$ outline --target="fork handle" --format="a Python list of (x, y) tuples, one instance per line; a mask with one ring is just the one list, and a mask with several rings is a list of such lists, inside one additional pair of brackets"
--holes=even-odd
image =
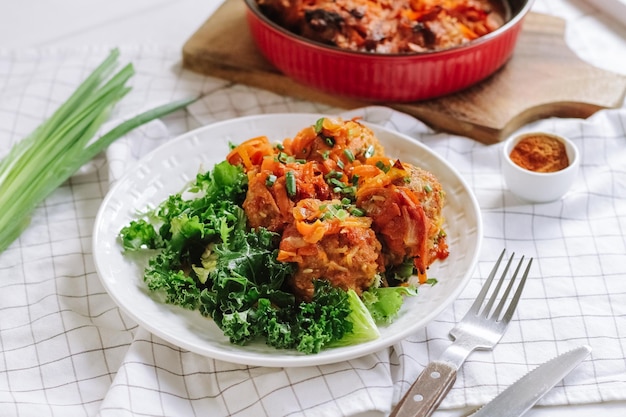
[(396, 406), (389, 417), (426, 417), (431, 415), (439, 405), (456, 381), (457, 369), (449, 364), (444, 362), (433, 361), (429, 363), (416, 380), (405, 395)]

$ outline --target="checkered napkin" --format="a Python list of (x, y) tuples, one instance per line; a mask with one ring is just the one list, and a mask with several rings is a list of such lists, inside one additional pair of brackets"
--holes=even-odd
[[(133, 91), (121, 104), (112, 118), (118, 120), (151, 105), (203, 92), (206, 96), (188, 109), (145, 126), (124, 137), (66, 182), (35, 211), (31, 226), (0, 258), (0, 416), (45, 416), (352, 416), (364, 412), (388, 413), (423, 368), (449, 345), (448, 332), (468, 309), (502, 247), (536, 258), (520, 307), (505, 336), (493, 351), (472, 353), (442, 407), (451, 409), (484, 403), (536, 365), (574, 346), (590, 344), (593, 354), (542, 400), (541, 404), (577, 404), (626, 399), (626, 139), (626, 109), (601, 111), (587, 120), (548, 119), (530, 127), (568, 135), (580, 148), (583, 157), (579, 177), (570, 192), (558, 202), (538, 205), (522, 203), (507, 190), (500, 174), (501, 145), (485, 146), (470, 139), (432, 132), (417, 120), (387, 108), (370, 106), (349, 113), (182, 71), (178, 63), (178, 51), (159, 48), (122, 48), (122, 58), (136, 64)], [(117, 307), (102, 286), (93, 266), (91, 239), (96, 212), (110, 185), (147, 152), (182, 133), (212, 122), (245, 115), (277, 112), (314, 112), (362, 116), (368, 121), (386, 126), (420, 140), (453, 165), (470, 185), (479, 201), (484, 223), (484, 238), (479, 262), (472, 280), (455, 303), (424, 329), (391, 347), (365, 357), (329, 365), (299, 368), (269, 368), (228, 363), (191, 353), (154, 336), (137, 325)], [(104, 48), (66, 51), (51, 50), (22, 52), (0, 51), (0, 155), (5, 155), (11, 144), (27, 135), (64, 100), (77, 84), (109, 52)]]

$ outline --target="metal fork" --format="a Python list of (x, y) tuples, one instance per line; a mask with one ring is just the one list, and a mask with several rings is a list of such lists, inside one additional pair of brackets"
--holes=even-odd
[(389, 417), (426, 417), (432, 414), (452, 387), (456, 379), (457, 372), (473, 350), (491, 350), (501, 339), (514, 313), (524, 287), (533, 259), (529, 260), (524, 273), (514, 293), (506, 311), (502, 314), (524, 260), (522, 256), (496, 308), (492, 311), (504, 282), (514, 257), (514, 252), (510, 257), (503, 272), (485, 306), (481, 309), (505, 253), (503, 250), (472, 306), (461, 321), (450, 331), (450, 335), (454, 340), (453, 344), (446, 348), (438, 360), (429, 363), (395, 408)]

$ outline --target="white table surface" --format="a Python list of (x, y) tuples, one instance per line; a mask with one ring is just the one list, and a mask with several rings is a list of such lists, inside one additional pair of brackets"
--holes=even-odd
[[(155, 45), (181, 48), (184, 43), (221, 3), (215, 0), (45, 0), (0, 0), (0, 49), (51, 48), (76, 48), (92, 46), (139, 45)], [(578, 24), (567, 26), (566, 39), (569, 45), (577, 45), (575, 52), (583, 59), (599, 67), (626, 75), (626, 54), (606, 54), (593, 45), (608, 38), (615, 43), (623, 45), (626, 51), (626, 28), (622, 23), (583, 0), (540, 0), (535, 2), (534, 11), (556, 15), (574, 21)], [(605, 417), (626, 415), (626, 403), (612, 403), (586, 406), (551, 408), (536, 408), (525, 414), (530, 417), (545, 417), (552, 416), (583, 417), (597, 413)], [(451, 412), (436, 412), (435, 416), (446, 417), (465, 415), (463, 410)], [(593, 30), (602, 27), (601, 31)]]

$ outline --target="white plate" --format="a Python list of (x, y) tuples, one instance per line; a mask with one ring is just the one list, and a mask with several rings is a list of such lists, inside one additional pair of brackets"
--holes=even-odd
[(274, 114), (239, 118), (213, 124), (188, 133), (158, 148), (145, 157), (114, 185), (105, 198), (97, 215), (93, 237), (93, 250), (96, 268), (103, 284), (116, 303), (139, 324), (161, 338), (190, 351), (217, 359), (248, 365), (288, 367), (318, 365), (346, 360), (372, 353), (387, 347), (422, 328), (454, 301), (470, 279), (476, 264), (482, 238), (482, 223), (478, 204), (465, 182), (450, 165), (423, 145), (408, 137), (378, 126), (370, 125), (385, 148), (386, 154), (429, 170), (437, 176), (447, 194), (447, 204), (444, 209), (450, 256), (443, 262), (437, 261), (429, 270), (429, 276), (439, 280), (434, 287), (422, 286), (417, 297), (408, 298), (397, 319), (391, 324), (380, 329), (381, 337), (376, 340), (354, 346), (328, 349), (313, 355), (305, 355), (294, 351), (278, 350), (259, 342), (244, 346), (231, 345), (212, 320), (179, 307), (163, 304), (155, 300), (143, 284), (143, 265), (122, 253), (117, 238), (119, 231), (135, 217), (137, 212), (156, 206), (171, 194), (179, 192), (201, 171), (205, 171), (224, 159), (229, 150), (229, 143), (239, 143), (254, 136), (267, 135), (272, 143), (293, 136), (301, 129), (314, 123), (322, 115), (312, 114)]

